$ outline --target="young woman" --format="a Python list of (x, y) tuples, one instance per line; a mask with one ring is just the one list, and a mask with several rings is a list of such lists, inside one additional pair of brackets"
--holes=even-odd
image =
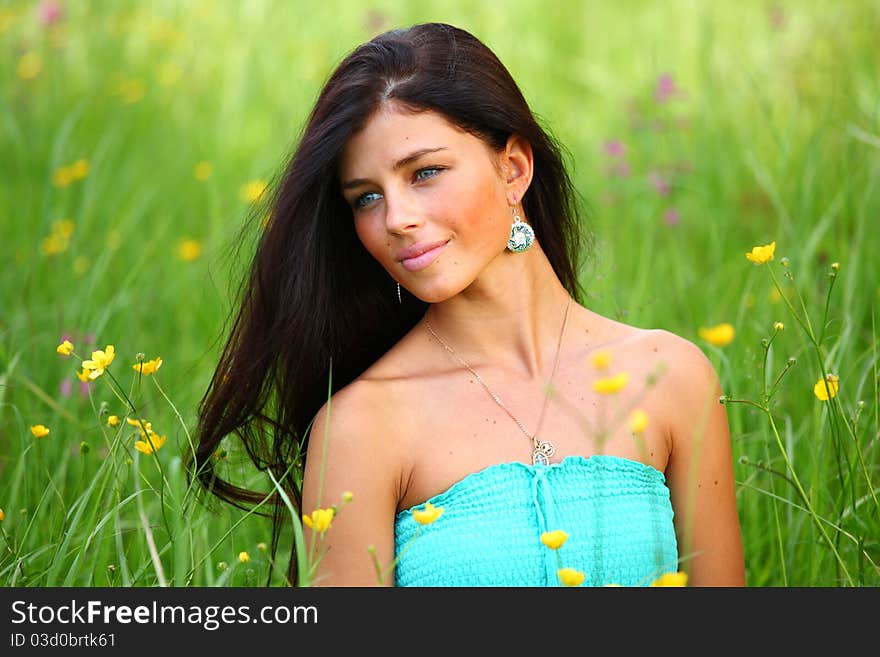
[[(215, 472), (212, 457), (225, 435), (236, 434), (257, 466), (269, 470), (312, 525), (304, 537), (320, 561), (307, 580), (314, 585), (556, 586), (562, 583), (644, 585), (667, 573), (686, 572), (690, 586), (743, 585), (744, 571), (728, 426), (716, 372), (697, 346), (667, 331), (637, 328), (613, 321), (582, 306), (578, 273), (585, 242), (573, 188), (555, 141), (539, 126), (509, 72), (485, 45), (462, 29), (432, 22), (382, 34), (352, 51), (328, 78), (272, 201), (271, 220), (261, 238), (235, 323), (209, 390), (200, 406), (196, 471), (201, 482), (219, 497), (240, 505), (262, 501), (266, 494), (238, 488)], [(274, 495), (275, 543), (288, 511)], [(328, 527), (313, 510), (338, 508)], [(296, 584), (298, 555), (292, 553), (288, 576)]]

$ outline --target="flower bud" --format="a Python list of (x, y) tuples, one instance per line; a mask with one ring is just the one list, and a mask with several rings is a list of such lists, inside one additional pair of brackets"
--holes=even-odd
[(769, 340), (765, 338), (764, 337), (761, 341), (761, 345), (765, 348), (767, 348), (769, 345)]
[(136, 360), (140, 362), (144, 360), (145, 358), (145, 354), (142, 352), (138, 352), (136, 355)]
[(739, 464), (743, 465), (747, 465), (750, 463), (750, 459), (745, 455), (741, 455), (738, 460)]
[(262, 552), (266, 552), (267, 550), (267, 545), (265, 542), (261, 542), (257, 544), (257, 549)]
[(226, 562), (224, 561), (219, 561), (217, 565), (218, 570), (223, 571), (227, 570), (228, 566)]
[(718, 400), (720, 404), (724, 405), (728, 403), (729, 399), (730, 398), (726, 395), (721, 395)]
[(863, 400), (859, 400), (857, 403), (857, 405), (859, 409), (863, 409), (865, 407), (865, 403)]
[(774, 330), (779, 331), (780, 331), (784, 330), (785, 326), (782, 322), (778, 321), (774, 323)]
[(107, 566), (107, 570), (111, 573), (114, 573), (116, 569), (115, 565), (114, 564), (110, 564)]
[(793, 366), (796, 364), (797, 360), (796, 358), (792, 356), (787, 359), (787, 363), (789, 366)]
[(787, 257), (783, 257), (780, 259), (780, 263), (783, 267), (787, 267), (786, 268), (790, 266), (790, 262), (788, 258)]
[(90, 447), (89, 443), (85, 441), (81, 441), (80, 446), (80, 454), (85, 454), (89, 453), (90, 449)]
[(831, 269), (835, 271), (838, 271), (840, 268), (840, 264), (839, 262), (835, 262), (831, 264)]

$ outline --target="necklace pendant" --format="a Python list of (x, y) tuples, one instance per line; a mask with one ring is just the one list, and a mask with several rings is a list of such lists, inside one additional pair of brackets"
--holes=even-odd
[(534, 465), (540, 464), (549, 465), (549, 460), (555, 453), (555, 447), (550, 441), (543, 441), (541, 442), (537, 442), (533, 451), (532, 460)]

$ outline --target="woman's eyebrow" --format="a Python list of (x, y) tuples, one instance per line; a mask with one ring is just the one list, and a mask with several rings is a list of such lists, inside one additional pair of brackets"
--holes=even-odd
[[(443, 150), (447, 150), (446, 147), (436, 147), (432, 148), (424, 148), (416, 150), (395, 162), (392, 168), (396, 171), (425, 155)], [(360, 178), (347, 181), (342, 186), (342, 190), (347, 190), (369, 182), (367, 179)]]

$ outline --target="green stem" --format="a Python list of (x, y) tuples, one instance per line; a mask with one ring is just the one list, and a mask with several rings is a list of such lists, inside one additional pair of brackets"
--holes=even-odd
[(828, 535), (803, 488), (780, 437), (779, 432), (772, 415), (769, 411), (765, 409), (771, 426), (772, 431), (791, 477), (791, 478), (815, 525), (833, 553), (851, 587), (854, 585), (853, 581), (834, 543)]
[[(138, 413), (136, 408), (108, 368), (104, 370), (109, 378), (118, 389), (129, 409), (137, 418), (137, 422), (151, 447), (152, 451), (153, 460), (159, 470), (161, 483), (159, 489), (160, 496), (159, 503), (164, 526), (168, 536), (173, 552), (174, 536), (166, 513), (165, 502), (165, 492), (166, 486), (171, 487), (165, 476), (161, 461), (158, 457), (158, 451), (140, 417), (137, 417)], [(108, 385), (112, 390), (114, 386), (110, 386), (108, 382)]]
[(806, 323), (800, 317), (788, 298), (784, 293), (772, 268), (768, 266), (768, 270), (773, 281), (775, 287), (788, 308), (792, 315), (798, 323), (810, 337), (813, 343), (817, 343), (813, 334), (812, 328), (807, 317)]
[(820, 335), (819, 342), (823, 342), (825, 334), (832, 290), (837, 277), (836, 272), (832, 271), (831, 280), (827, 290)]

